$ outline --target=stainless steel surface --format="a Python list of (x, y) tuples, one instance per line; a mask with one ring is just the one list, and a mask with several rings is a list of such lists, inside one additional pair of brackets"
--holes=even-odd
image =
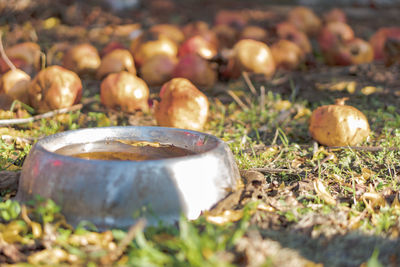
[[(115, 127), (93, 128), (64, 132), (46, 137), (37, 142), (24, 162), (17, 195), (18, 201), (27, 201), (33, 199), (36, 194), (53, 199), (61, 208), (69, 223), (76, 225), (84, 219), (93, 223), (100, 229), (116, 227), (126, 228), (133, 224), (137, 216), (145, 216), (150, 224), (156, 224), (161, 220), (167, 223), (175, 222), (182, 213), (190, 219), (196, 219), (202, 211), (207, 210), (226, 195), (227, 190), (236, 186), (240, 176), (232, 154), (227, 145), (222, 141), (214, 136), (203, 133), (181, 129), (154, 127), (128, 126), (130, 127)], [(117, 139), (165, 143), (188, 149), (196, 153), (188, 156), (156, 160), (148, 160), (139, 162), (128, 161), (87, 160), (55, 153), (53, 152), (68, 145), (81, 144), (88, 152), (92, 142)]]

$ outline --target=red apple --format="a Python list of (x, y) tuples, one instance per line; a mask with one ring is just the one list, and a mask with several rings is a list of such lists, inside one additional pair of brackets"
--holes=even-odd
[[(40, 69), (40, 56), (41, 52), (40, 47), (37, 43), (29, 42), (25, 42), (23, 43), (17, 44), (6, 49), (5, 53), (14, 64), (18, 68), (24, 71), (29, 74), (33, 74), (35, 72)], [(7, 65), (3, 61), (1, 69), (3, 73), (9, 69)]]
[[(33, 70), (30, 66), (26, 64), (25, 60), (21, 59), (19, 59), (9, 58), (9, 59), (17, 69)], [(3, 74), (10, 70), (10, 68), (8, 64), (1, 58), (0, 59), (0, 73)]]
[(376, 32), (371, 37), (369, 41), (373, 48), (374, 52), (374, 58), (377, 60), (381, 60), (385, 59), (385, 52), (384, 50), (385, 44), (388, 38), (392, 39), (393, 40), (400, 40), (400, 27), (389, 27), (387, 28), (381, 28)]
[(347, 21), (347, 19), (346, 15), (342, 9), (336, 8), (334, 8), (323, 14), (323, 19), (325, 23), (336, 22), (341, 22), (346, 23)]
[(203, 21), (195, 21), (185, 25), (182, 29), (182, 31), (185, 35), (185, 39), (189, 39), (191, 37), (198, 35), (202, 36), (204, 39), (218, 47), (218, 39), (215, 33), (212, 31), (207, 23)]
[(172, 78), (176, 66), (178, 62), (178, 58), (167, 55), (156, 55), (149, 59), (141, 66), (140, 71), (141, 76), (147, 84), (153, 86), (157, 85), (161, 85), (166, 82)]
[(237, 28), (242, 28), (247, 25), (248, 20), (241, 11), (229, 10), (219, 10), (215, 16), (214, 21), (215, 26), (216, 25), (226, 25), (233, 26)]
[(311, 43), (310, 43), (309, 39), (305, 33), (300, 31), (294, 26), (291, 23), (287, 22), (283, 22), (278, 24), (276, 28), (278, 37), (281, 39), (285, 39), (291, 41), (295, 43), (301, 48), (305, 55), (311, 53), (312, 49)]
[(187, 54), (180, 58), (178, 63), (173, 73), (173, 77), (180, 77), (185, 78), (189, 80), (195, 84), (201, 86), (210, 87), (214, 85), (217, 79), (217, 72), (213, 69), (208, 61), (196, 54)]
[(184, 56), (188, 54), (197, 54), (202, 57), (206, 59), (210, 59), (214, 57), (217, 53), (217, 49), (214, 44), (208, 41), (203, 37), (201, 35), (197, 35), (190, 38), (183, 42), (181, 46), (179, 47), (178, 56), (180, 57)]
[(332, 48), (324, 53), (325, 58), (327, 63), (331, 65), (340, 65), (344, 66), (356, 64), (368, 63), (372, 61), (374, 56), (372, 46), (366, 41), (359, 38), (355, 38), (351, 40)]
[(318, 42), (322, 51), (325, 52), (334, 49), (340, 45), (345, 43), (353, 39), (354, 39), (354, 33), (352, 29), (348, 24), (341, 22), (331, 22), (324, 26), (321, 31), (318, 37)]
[(322, 23), (318, 16), (310, 9), (306, 7), (300, 6), (298, 6), (289, 11), (288, 17), (288, 21), (294, 25), (295, 27), (304, 32), (308, 35), (316, 35), (319, 31), (321, 27)]
[(100, 55), (102, 59), (106, 54), (107, 54), (113, 51), (113, 50), (120, 49), (125, 49), (124, 45), (119, 42), (115, 41), (113, 41), (109, 43), (101, 50)]

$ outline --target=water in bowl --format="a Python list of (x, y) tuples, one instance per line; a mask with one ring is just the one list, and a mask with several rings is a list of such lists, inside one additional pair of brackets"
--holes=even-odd
[(187, 156), (195, 154), (194, 152), (187, 149), (168, 144), (164, 144), (148, 142), (125, 140), (108, 140), (106, 141), (100, 141), (83, 144), (74, 144), (63, 147), (55, 151), (55, 153), (90, 160), (113, 160), (134, 161), (153, 160)]

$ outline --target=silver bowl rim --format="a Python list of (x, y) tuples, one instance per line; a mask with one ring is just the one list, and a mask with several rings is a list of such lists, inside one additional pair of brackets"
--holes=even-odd
[[(156, 126), (110, 126), (106, 127), (96, 127), (82, 128), (73, 130), (69, 130), (61, 132), (56, 133), (42, 138), (37, 141), (32, 148), (31, 151), (36, 150), (49, 155), (56, 156), (62, 159), (68, 160), (74, 162), (85, 162), (114, 164), (118, 162), (118, 164), (124, 164), (128, 165), (135, 164), (133, 165), (140, 164), (144, 162), (173, 162), (177, 161), (198, 159), (212, 153), (216, 150), (221, 146), (227, 146), (227, 144), (221, 139), (211, 134), (206, 133), (197, 131), (184, 129), (180, 128), (166, 127)], [(139, 161), (135, 161), (125, 160), (127, 161), (116, 160), (84, 159), (54, 152), (49, 150), (44, 147), (44, 143), (57, 138), (61, 138), (72, 133), (97, 130), (128, 129), (134, 129), (153, 129), (158, 130), (167, 129), (165, 130), (184, 132), (207, 138), (214, 141), (215, 145), (208, 149), (203, 152), (195, 153), (190, 155), (167, 158), (155, 159)], [(105, 140), (114, 140), (116, 139), (108, 138)], [(75, 144), (81, 144), (76, 142)]]

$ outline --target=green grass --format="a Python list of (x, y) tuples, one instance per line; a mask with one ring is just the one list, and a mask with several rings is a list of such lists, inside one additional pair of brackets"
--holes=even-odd
[[(393, 204), (400, 186), (399, 170), (400, 162), (400, 118), (397, 107), (374, 101), (374, 109), (366, 105), (357, 106), (369, 119), (372, 131), (369, 140), (363, 143), (362, 147), (378, 147), (379, 152), (346, 148), (331, 150), (320, 146), (316, 152), (308, 132), (309, 111), (320, 104), (316, 103), (310, 104), (298, 95), (288, 108), (281, 108), (283, 96), (267, 91), (264, 107), (260, 107), (258, 98), (251, 98), (249, 93), (245, 92), (251, 100), (248, 110), (242, 110), (235, 102), (223, 104), (218, 100), (211, 101), (211, 115), (205, 131), (220, 137), (229, 144), (240, 169), (262, 168), (283, 170), (281, 172), (264, 172), (265, 182), (261, 191), (266, 197), (260, 201), (275, 208), (273, 212), (260, 209), (250, 200), (247, 205), (241, 204), (236, 207), (245, 210), (243, 218), (237, 222), (231, 222), (219, 227), (207, 221), (205, 216), (190, 222), (182, 216), (177, 225), (150, 227), (138, 232), (123, 250), (122, 254), (112, 261), (115, 265), (144, 266), (234, 266), (248, 264), (249, 258), (243, 251), (238, 249), (238, 244), (255, 229), (275, 229), (279, 231), (295, 231), (316, 238), (346, 235), (353, 232), (386, 240), (398, 239), (400, 220), (400, 205)], [(94, 266), (110, 263), (109, 256), (122, 242), (128, 233), (119, 229), (98, 233), (91, 231), (90, 223), (73, 229), (65, 223), (58, 208), (53, 202), (40, 199), (30, 205), (25, 212), (30, 219), (26, 219), (19, 203), (10, 200), (13, 192), (5, 191), (0, 193), (4, 201), (0, 205), (0, 240), (7, 239), (9, 244), (25, 252), (21, 260), (36, 264), (49, 261), (55, 265), (63, 263)], [(128, 118), (100, 112), (75, 112), (50, 119), (16, 127), (3, 129), (4, 134), (17, 132), (20, 137), (39, 137), (71, 129), (127, 124)], [(0, 140), (1, 169), (6, 170), (21, 170), (19, 162), (28, 154), (32, 144), (21, 145), (16, 142), (7, 142)], [(313, 183), (318, 178), (337, 204), (329, 204), (321, 193), (315, 191)], [(377, 267), (379, 253), (366, 251), (360, 261)], [(265, 266), (274, 266), (278, 259), (264, 255)], [(321, 259), (316, 256), (305, 255), (298, 258), (317, 262)], [(394, 147), (398, 149), (380, 149)]]

